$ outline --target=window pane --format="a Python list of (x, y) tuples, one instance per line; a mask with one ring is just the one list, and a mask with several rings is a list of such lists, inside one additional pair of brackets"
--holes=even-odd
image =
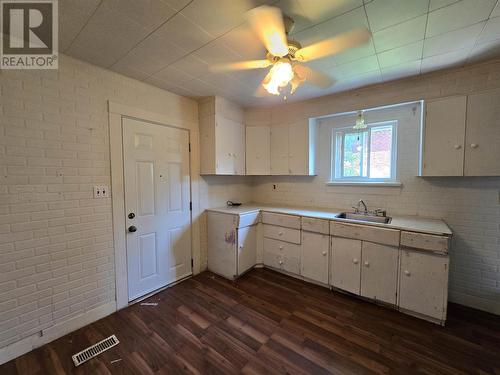
[(362, 132), (358, 133), (351, 133), (345, 134), (344, 141), (343, 170), (343, 177), (361, 177), (366, 176), (366, 170), (367, 142), (366, 138), (367, 132)]
[(392, 126), (382, 126), (378, 127), (371, 128), (370, 155), (370, 178), (391, 178), (392, 142)]

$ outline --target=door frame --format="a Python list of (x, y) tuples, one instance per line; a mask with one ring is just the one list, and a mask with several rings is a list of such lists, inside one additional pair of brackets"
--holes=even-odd
[(193, 142), (198, 146), (197, 133), (192, 131), (193, 127), (197, 125), (180, 121), (176, 121), (168, 116), (163, 114), (154, 113), (108, 101), (108, 107), (110, 134), (111, 189), (113, 225), (113, 238), (114, 252), (116, 304), (117, 310), (129, 306), (128, 291), (128, 278), (127, 265), (125, 207), (123, 143), (122, 130), (122, 118), (129, 118), (157, 125), (169, 127), (187, 131), (191, 150), (189, 156), (190, 178), (190, 196), (193, 208), (190, 213), (191, 239), (191, 256), (193, 260), (192, 274), (199, 273), (199, 254), (195, 254), (195, 250), (199, 250), (199, 246), (193, 246), (199, 243), (199, 231), (193, 228), (194, 216), (199, 216), (199, 208), (198, 187), (193, 185), (197, 171), (193, 171), (193, 161), (197, 154), (193, 149)]

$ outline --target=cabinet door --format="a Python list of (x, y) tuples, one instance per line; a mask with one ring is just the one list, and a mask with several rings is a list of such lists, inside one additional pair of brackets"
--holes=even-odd
[(234, 174), (234, 161), (233, 152), (234, 144), (233, 140), (234, 134), (233, 127), (235, 122), (221, 117), (216, 117), (215, 146), (216, 174)]
[(447, 292), (448, 278), (448, 266), (449, 260), (447, 256), (443, 256), (427, 253), (409, 250), (401, 250), (400, 269), (400, 278), (399, 307), (411, 311), (415, 312), (440, 320), (444, 320), (446, 315)]
[(293, 124), (289, 126), (289, 173), (293, 175), (309, 175), (309, 130), (308, 119), (302, 123)]
[(466, 142), (465, 151), (465, 165), (464, 174), (467, 176), (499, 176), (500, 174), (500, 138), (500, 90), (495, 90), (468, 96), (467, 115)]
[(362, 259), (361, 282), (361, 295), (368, 298), (396, 305), (398, 265), (399, 249), (396, 247), (368, 242), (362, 242)]
[(271, 161), (270, 165), (271, 169), (271, 175), (289, 175), (289, 138), (288, 125), (276, 125), (271, 127)]
[(466, 113), (466, 102), (467, 98), (464, 96), (458, 96), (426, 102), (426, 112), (423, 150), (422, 173), (423, 176), (463, 176), (464, 145)]
[(310, 279), (326, 284), (328, 284), (329, 246), (329, 236), (317, 233), (302, 231), (301, 258), (300, 256), (301, 266), (301, 275)]
[(256, 263), (256, 256), (257, 240), (256, 225), (252, 225), (254, 226), (250, 226), (238, 229), (238, 275), (240, 275), (244, 272), (253, 267)]
[(360, 279), (361, 243), (362, 241), (337, 237), (332, 237), (331, 282), (334, 287), (359, 295), (360, 291)]
[(233, 160), (234, 174), (239, 175), (245, 175), (245, 128), (244, 124), (237, 122), (233, 122), (232, 133), (232, 154)]
[(270, 128), (266, 126), (261, 126), (257, 127), (246, 127), (246, 175), (270, 175), (270, 154), (271, 150), (270, 141)]

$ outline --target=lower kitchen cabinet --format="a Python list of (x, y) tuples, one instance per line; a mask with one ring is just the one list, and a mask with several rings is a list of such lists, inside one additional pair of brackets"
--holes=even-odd
[(445, 255), (434, 254), (429, 252), (406, 249), (402, 249), (400, 256), (400, 277), (399, 306), (402, 310), (419, 314), (435, 319), (442, 323), (446, 318), (449, 263), (449, 258)]
[(399, 249), (396, 247), (368, 242), (362, 242), (362, 253), (361, 257), (362, 261), (361, 278), (361, 296), (391, 304), (396, 305), (397, 301), (397, 287), (398, 267)]
[(302, 231), (301, 258), (301, 275), (309, 279), (320, 282), (324, 284), (328, 284), (329, 250), (329, 245), (330, 239), (329, 235), (304, 231)]
[(358, 295), (360, 294), (361, 258), (362, 241), (338, 237), (331, 237), (331, 247), (332, 251), (331, 268), (331, 284), (335, 287)]
[(277, 240), (269, 238), (264, 238), (263, 251), (264, 249), (264, 265), (289, 272), (295, 274), (300, 274), (300, 245)]
[(255, 265), (256, 261), (257, 237), (257, 226), (255, 225), (241, 228), (238, 229), (238, 240), (237, 263), (237, 274), (240, 275), (250, 269)]

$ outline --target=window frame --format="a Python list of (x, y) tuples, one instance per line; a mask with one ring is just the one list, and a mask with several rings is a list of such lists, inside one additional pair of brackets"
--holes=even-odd
[[(338, 127), (332, 129), (332, 137), (331, 139), (332, 151), (330, 178), (330, 183), (348, 184), (352, 183), (361, 184), (399, 184), (397, 177), (397, 136), (398, 120), (386, 120), (377, 122), (367, 123), (367, 129), (354, 130), (352, 126)], [(368, 173), (370, 165), (370, 146), (372, 130), (375, 127), (389, 126), (392, 128), (391, 159), (391, 172), (389, 178), (374, 178), (359, 176), (351, 176), (345, 177), (343, 174), (344, 167), (343, 163), (345, 138), (346, 134), (355, 134), (362, 133), (367, 131), (367, 138), (366, 143), (369, 147), (367, 155), (366, 166)], [(341, 143), (339, 143), (338, 135), (341, 134)], [(363, 161), (361, 161), (361, 168), (363, 165)]]

